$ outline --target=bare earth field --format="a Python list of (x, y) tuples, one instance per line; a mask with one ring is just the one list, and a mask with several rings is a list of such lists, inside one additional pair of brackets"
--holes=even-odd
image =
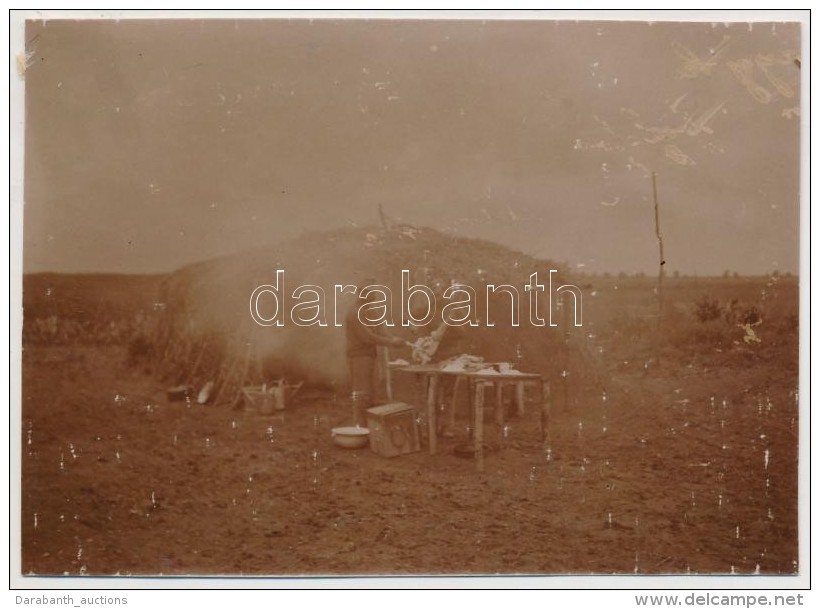
[[(345, 396), (306, 388), (284, 412), (264, 417), (242, 408), (167, 401), (164, 383), (144, 368), (128, 364), (127, 344), (53, 344), (32, 340), (24, 342), (22, 390), (22, 574), (31, 575), (207, 575), (732, 573), (793, 574), (798, 572), (797, 488), (798, 442), (796, 280), (740, 279), (681, 279), (668, 282), (666, 323), (661, 340), (646, 319), (653, 306), (652, 280), (589, 279), (583, 332), (573, 336), (589, 359), (583, 366), (569, 359), (565, 379), (554, 381), (549, 443), (541, 444), (534, 393), (523, 418), (510, 420), (506, 431), (496, 429), (488, 415), (487, 434), (492, 447), (482, 474), (471, 461), (452, 454), (454, 445), (466, 441), (467, 408), (459, 410), (459, 438), (440, 441), (437, 456), (423, 451), (387, 460), (365, 449), (345, 450), (332, 445), (330, 429), (350, 420)], [(724, 302), (732, 298), (761, 304), (764, 322), (755, 328), (761, 343), (746, 344), (741, 329), (721, 320), (700, 323), (692, 314), (694, 303), (705, 292)], [(398, 397), (410, 401), (413, 388), (403, 386)], [(30, 312), (35, 291), (25, 294)]]

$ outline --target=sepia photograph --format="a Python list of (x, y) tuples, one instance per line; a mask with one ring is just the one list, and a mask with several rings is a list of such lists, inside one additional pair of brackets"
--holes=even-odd
[(67, 589), (88, 578), (152, 578), (343, 578), (459, 576), (622, 576), (635, 588), (648, 576), (746, 576), (743, 586), (765, 586), (767, 576), (806, 577), (808, 533), (800, 499), (808, 396), (800, 392), (801, 278), (801, 204), (805, 14), (769, 11), (674, 20), (658, 10), (647, 18), (508, 11), (465, 14), (253, 13), (161, 16), (131, 10), (125, 19), (109, 15), (23, 15), (14, 79), (23, 91), (23, 159), (21, 214), (22, 317), (19, 335), (20, 372), (12, 464), (19, 476), (19, 580), (29, 588), (54, 578)]

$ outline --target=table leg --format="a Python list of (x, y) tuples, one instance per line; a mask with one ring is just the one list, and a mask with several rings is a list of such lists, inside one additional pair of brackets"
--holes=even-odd
[(436, 404), (438, 381), (437, 375), (433, 374), (428, 377), (427, 400), (428, 433), (429, 451), (431, 455), (436, 453), (437, 445), (437, 429), (436, 416), (437, 404)]
[(500, 430), (502, 427), (504, 422), (503, 401), (503, 387), (504, 383), (501, 381), (497, 381), (494, 383), (495, 387), (495, 421)]
[(473, 433), (474, 437), (474, 451), (477, 469), (480, 473), (484, 471), (483, 433), (483, 417), (484, 395), (484, 384), (479, 381), (476, 385), (473, 413), (474, 423)]
[(381, 347), (381, 362), (384, 378), (388, 403), (393, 401), (392, 374), (389, 365), (389, 351), (388, 347)]
[(469, 433), (470, 440), (475, 438), (475, 412), (474, 405), (475, 393), (477, 390), (477, 383), (472, 379), (468, 379), (468, 385), (467, 389), (468, 399)]
[(457, 376), (454, 381), (452, 397), (449, 406), (444, 414), (442, 425), (442, 432), (447, 437), (453, 437), (455, 430), (455, 415), (460, 386), (464, 379), (460, 376)]
[(524, 414), (524, 395), (525, 385), (523, 381), (519, 381), (515, 383), (516, 405), (516, 410), (518, 418), (523, 418)]

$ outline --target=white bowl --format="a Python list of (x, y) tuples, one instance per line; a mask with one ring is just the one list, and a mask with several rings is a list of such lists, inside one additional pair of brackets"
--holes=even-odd
[(339, 446), (345, 448), (362, 448), (368, 445), (369, 428), (355, 427), (349, 427), (338, 427), (332, 429), (332, 436), (335, 443)]

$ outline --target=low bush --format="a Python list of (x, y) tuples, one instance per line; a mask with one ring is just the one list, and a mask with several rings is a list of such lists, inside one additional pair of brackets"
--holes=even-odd
[(702, 323), (704, 323), (719, 319), (721, 316), (721, 307), (718, 300), (707, 295), (703, 295), (695, 304), (695, 317)]

